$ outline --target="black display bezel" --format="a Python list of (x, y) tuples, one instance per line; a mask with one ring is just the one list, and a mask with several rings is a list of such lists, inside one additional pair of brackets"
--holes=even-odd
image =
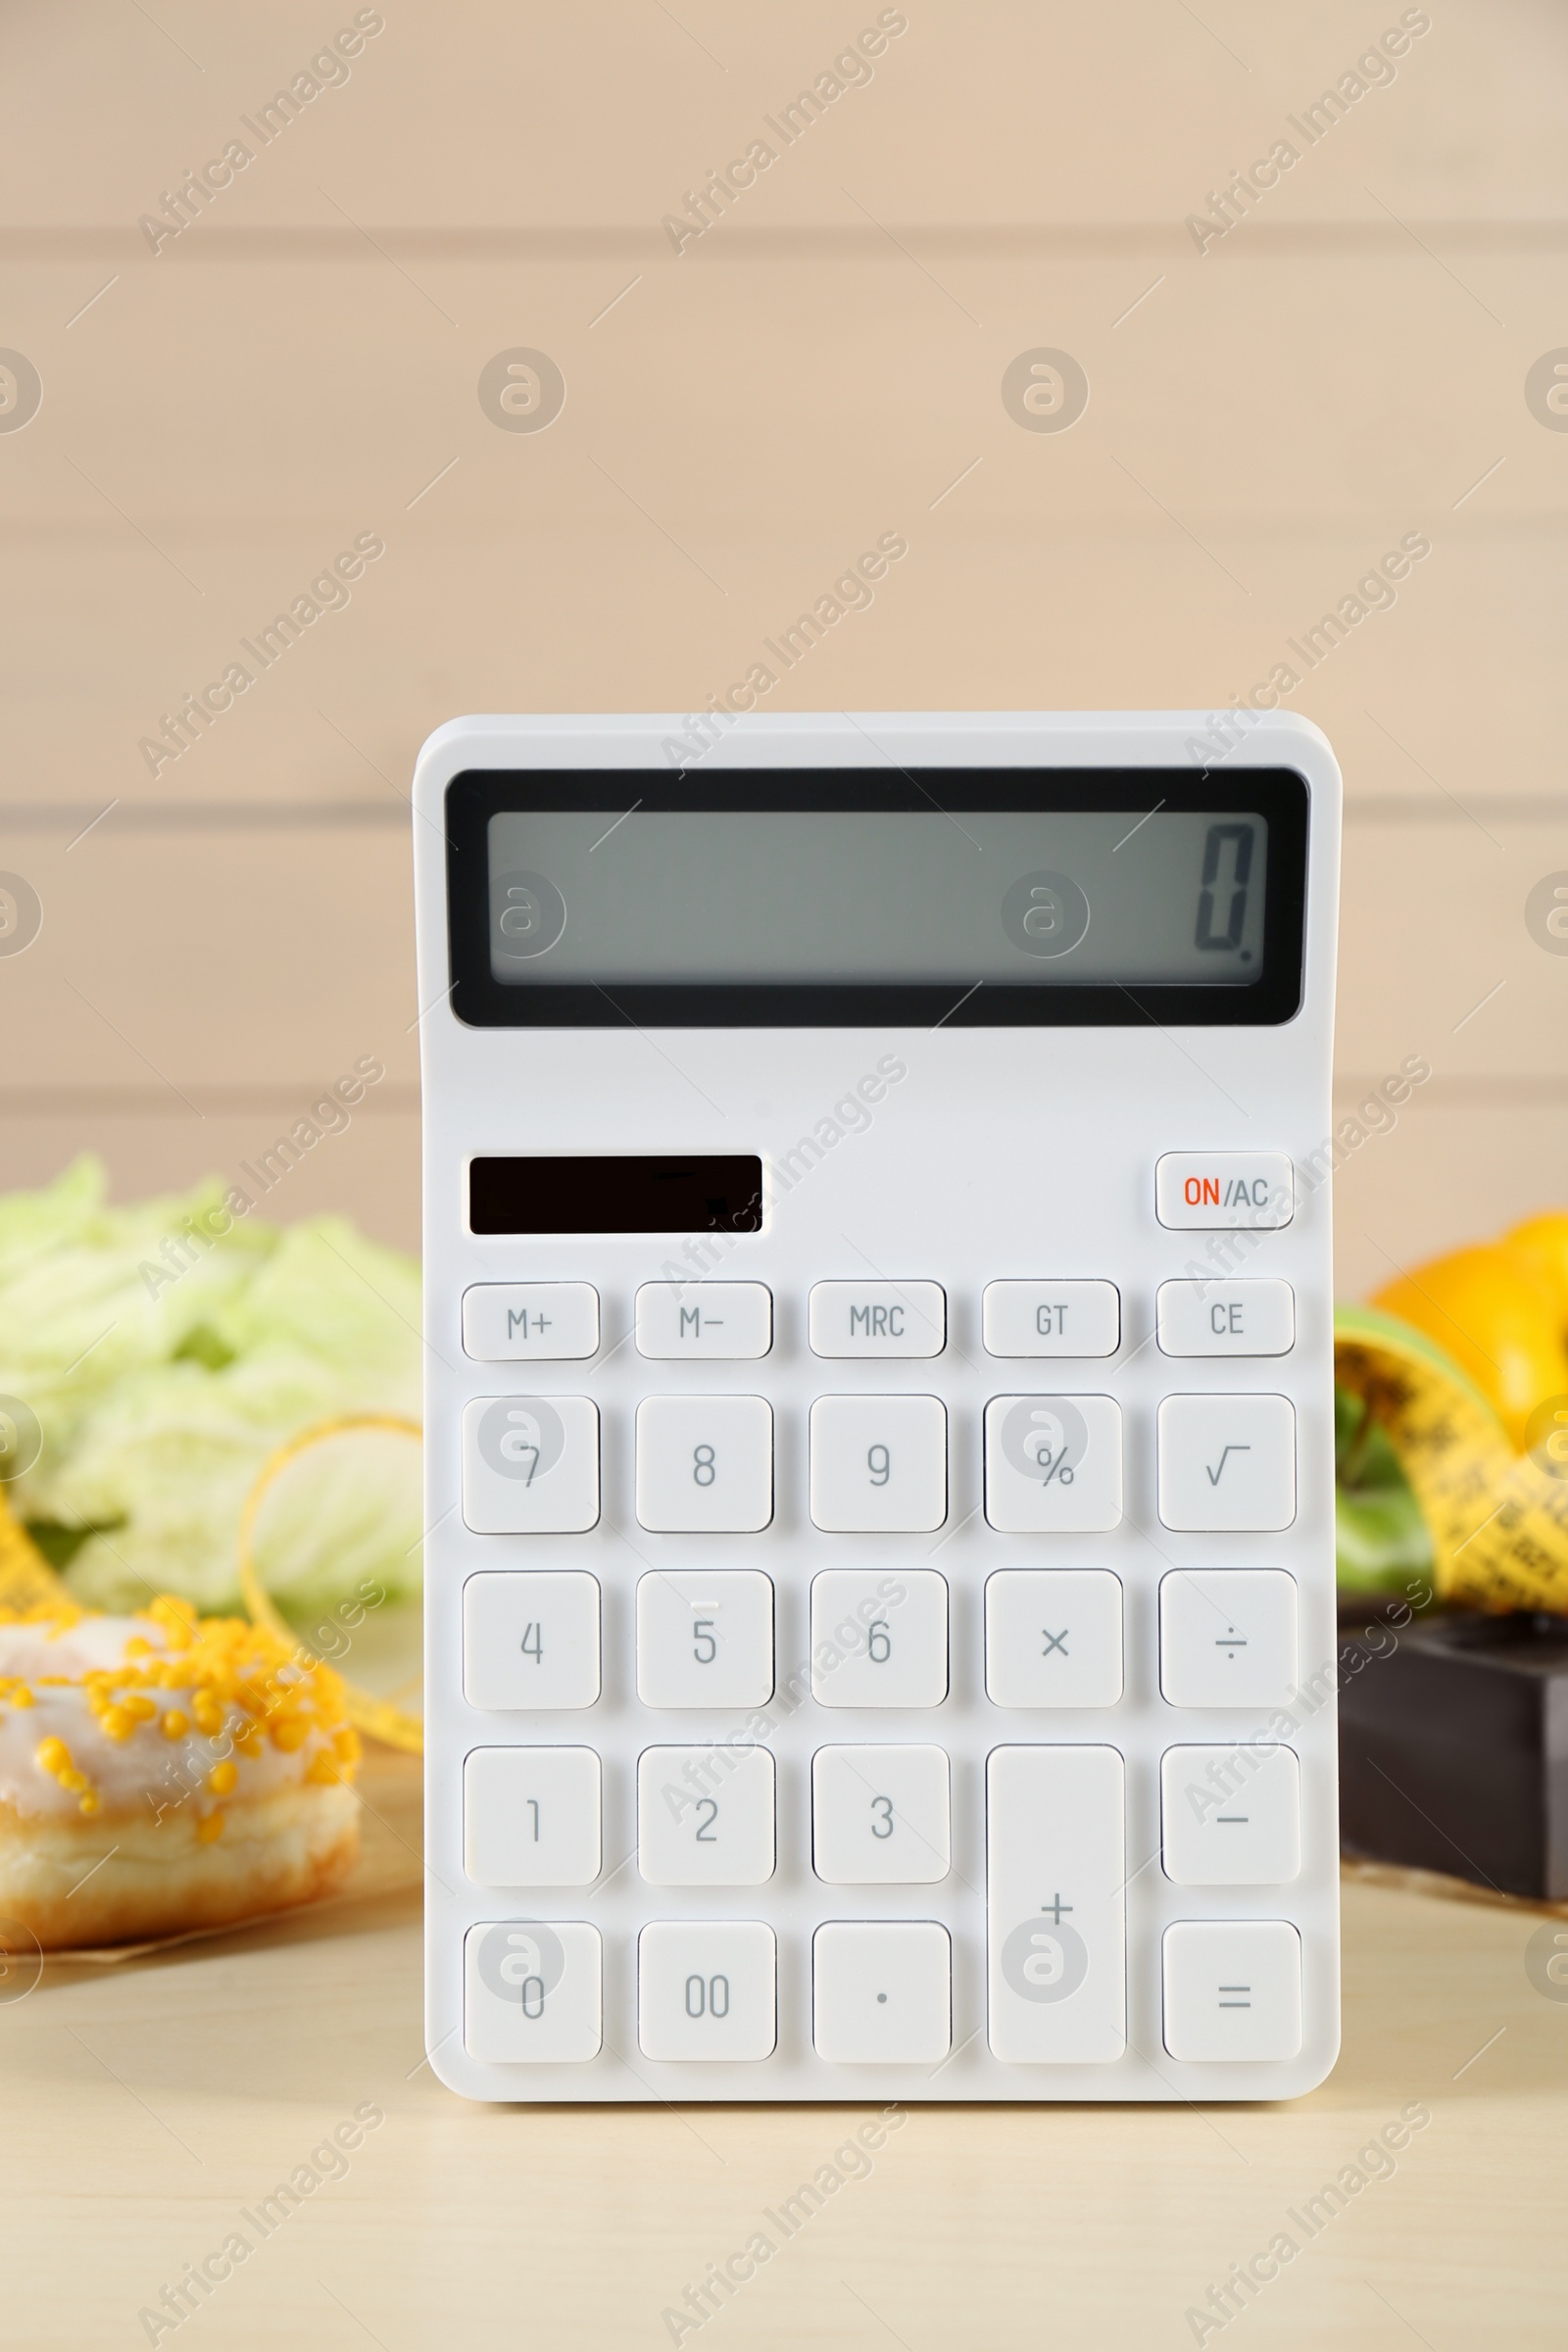
[[(1298, 1012), (1302, 995), (1309, 792), (1304, 779), (1292, 769), (1251, 767), (1225, 772), (1164, 767), (1077, 768), (949, 764), (922, 768), (720, 768), (687, 775), (644, 768), (468, 770), (451, 779), (445, 797), (451, 1004), (459, 1020), (475, 1027), (569, 1028), (774, 1027), (1256, 1026), (1284, 1024)], [(1249, 983), (980, 985), (967, 994), (949, 983), (617, 983), (612, 993), (595, 983), (498, 982), (490, 968), (488, 823), (502, 809), (683, 811), (751, 809), (953, 811), (1152, 810), (1159, 802), (1171, 811), (1258, 812), (1269, 824), (1262, 970)]]

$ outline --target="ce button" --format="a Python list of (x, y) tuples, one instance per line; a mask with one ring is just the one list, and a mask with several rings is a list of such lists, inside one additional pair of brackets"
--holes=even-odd
[(1280, 1356), (1290, 1351), (1295, 1342), (1295, 1303), (1292, 1286), (1278, 1278), (1239, 1281), (1171, 1280), (1159, 1286), (1156, 1301), (1157, 1338), (1160, 1350), (1173, 1357)]

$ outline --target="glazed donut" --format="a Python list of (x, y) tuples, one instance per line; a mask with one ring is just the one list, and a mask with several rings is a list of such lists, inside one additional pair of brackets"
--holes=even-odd
[(340, 1886), (358, 1852), (359, 1801), (352, 1785), (361, 1745), (344, 1713), (343, 1685), (331, 1668), (307, 1660), (265, 1629), (237, 1619), (198, 1619), (185, 1602), (163, 1596), (136, 1617), (107, 1616), (66, 1605), (0, 1614), (0, 1921), (19, 1923), (46, 1950), (156, 1937), (217, 1926), (315, 1899)]

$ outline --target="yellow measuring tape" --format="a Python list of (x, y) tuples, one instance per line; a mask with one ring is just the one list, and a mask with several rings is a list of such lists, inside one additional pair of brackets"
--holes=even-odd
[[(244, 1504), (238, 1534), (238, 1573), (242, 1596), (253, 1620), (292, 1646), (310, 1653), (278, 1611), (261, 1582), (255, 1566), (253, 1549), (255, 1526), (263, 1501), (277, 1476), (291, 1463), (320, 1444), (349, 1431), (377, 1429), (422, 1440), (420, 1423), (393, 1413), (338, 1416), (302, 1431), (273, 1453), (264, 1465)], [(357, 1731), (410, 1753), (423, 1753), (423, 1726), (419, 1718), (343, 1679), (345, 1711)]]
[(1529, 1451), (1519, 1453), (1488, 1398), (1446, 1355), (1416, 1329), (1375, 1309), (1346, 1305), (1335, 1312), (1336, 1376), (1340, 1385), (1362, 1397), (1394, 1447), (1433, 1539), (1437, 1589), (1442, 1597), (1485, 1610), (1528, 1609), (1568, 1613), (1568, 1418)]

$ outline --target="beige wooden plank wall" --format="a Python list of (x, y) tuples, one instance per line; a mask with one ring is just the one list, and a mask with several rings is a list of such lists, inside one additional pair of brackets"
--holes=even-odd
[[(0, 237), (0, 343), (38, 370), (42, 406), (0, 439), (0, 867), (26, 876), (45, 906), (39, 939), (0, 964), (0, 1185), (39, 1182), (91, 1143), (125, 1196), (236, 1166), (362, 1054), (387, 1076), (277, 1192), (277, 1214), (342, 1206), (385, 1238), (416, 1243), (417, 1084), (405, 786), (423, 734), (457, 710), (700, 708), (887, 529), (910, 552), (769, 698), (769, 708), (1223, 706), (1284, 662), (1302, 674), (1288, 700), (1330, 732), (1348, 780), (1338, 1084), (1346, 1110), (1410, 1054), (1434, 1075), (1340, 1180), (1340, 1282), (1355, 1292), (1409, 1258), (1568, 1194), (1567, 964), (1526, 929), (1530, 888), (1568, 862), (1562, 636), (1568, 586), (1568, 441), (1526, 379), (1568, 336), (1567, 31), (1547, 0), (1313, 7), (1117, 0), (1097, 9), (910, 0), (868, 72), (788, 146), (766, 127), (880, 13), (833, 0), (764, 14), (724, 0), (377, 8), (346, 71), (265, 143), (245, 123), (348, 26), (353, 7), (81, 4), (0, 24), (0, 123), (9, 183)], [(386, 552), (197, 743), (152, 774), (138, 745), (363, 532)], [(1089, 376), (1089, 408), (1068, 432), (1022, 431), (1000, 396), (1007, 362), (1037, 346), (1070, 351)], [(476, 391), (485, 362), (515, 346), (547, 351), (568, 389), (548, 432), (500, 431)], [(1310, 667), (1289, 649), (1409, 533), (1431, 545), (1386, 604)], [(676, 254), (660, 220), (757, 136), (781, 152), (716, 225)], [(256, 150), (243, 171), (155, 255), (137, 220), (236, 136)], [(1299, 160), (1202, 254), (1184, 222), (1282, 137)], [(1302, 115), (1402, 22), (1404, 45), (1310, 142)]]

